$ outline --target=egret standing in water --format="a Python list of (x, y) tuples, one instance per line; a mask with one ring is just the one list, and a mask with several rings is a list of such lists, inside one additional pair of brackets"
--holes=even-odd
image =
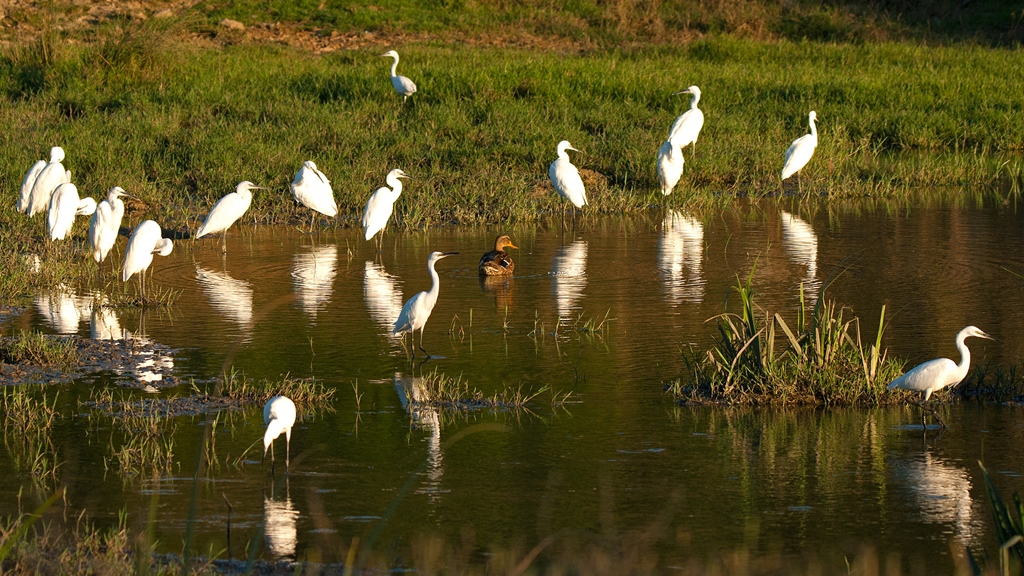
[[(549, 166), (549, 177), (553, 186), (558, 194), (572, 203), (574, 207), (573, 216), (575, 220), (576, 209), (582, 209), (583, 206), (588, 204), (585, 188), (578, 170), (570, 161), (567, 150), (577, 151), (568, 141), (564, 140), (557, 145), (558, 158)], [(564, 224), (564, 205), (563, 207), (563, 226)]]
[(93, 248), (93, 255), (102, 275), (102, 263), (116, 242), (125, 210), (124, 202), (119, 197), (131, 197), (119, 186), (114, 186), (108, 193), (107, 198), (100, 202), (90, 221), (89, 236), (90, 242)]
[(439, 293), (440, 282), (435, 267), (437, 261), (446, 257), (457, 254), (459, 252), (449, 252), (445, 253), (438, 251), (430, 253), (427, 263), (428, 270), (431, 276), (432, 282), (430, 290), (417, 293), (405, 303), (394, 325), (393, 334), (397, 335), (410, 331), (414, 340), (416, 330), (420, 329), (420, 338), (419, 347), (428, 358), (432, 356), (422, 347), (423, 331), (424, 327), (436, 303)]
[(159, 224), (151, 220), (146, 220), (139, 224), (133, 232), (129, 240), (122, 270), (122, 279), (125, 283), (137, 272), (140, 276), (140, 296), (145, 301), (145, 273), (153, 261), (153, 255), (168, 256), (173, 250), (173, 241), (162, 237), (162, 232)]
[(663, 143), (658, 152), (657, 163), (657, 168), (660, 186), (663, 195), (666, 196), (671, 194), (674, 188), (679, 181), (683, 172), (684, 160), (681, 147), (670, 139)]
[(70, 182), (70, 176), (61, 163), (65, 157), (64, 149), (54, 146), (51, 150), (51, 158), (49, 163), (39, 172), (32, 185), (25, 208), (26, 214), (30, 217), (47, 210), (53, 192), (60, 184)]
[(683, 148), (692, 143), (694, 151), (697, 139), (704, 123), (704, 114), (697, 106), (701, 96), (701, 90), (696, 86), (691, 86), (687, 89), (674, 94), (692, 94), (690, 108), (676, 119), (669, 131), (668, 140), (672, 142), (679, 147)]
[(390, 71), (390, 79), (396, 93), (403, 96), (403, 104), (408, 97), (417, 91), (417, 88), (413, 81), (404, 76), (397, 75), (397, 66), (399, 62), (399, 54), (394, 50), (391, 50), (379, 56), (381, 57), (390, 57), (394, 59)]
[(243, 181), (236, 185), (236, 191), (224, 196), (216, 203), (195, 235), (196, 240), (208, 234), (222, 233), (222, 252), (226, 254), (226, 231), (233, 224), (248, 210), (252, 201), (252, 190), (265, 190), (265, 187), (256, 186), (249, 181)]
[(275, 396), (265, 404), (263, 412), (264, 422), (267, 427), (263, 440), (264, 448), (264, 460), (269, 447), (272, 458), (272, 467), (275, 460), (272, 442), (284, 432), (286, 436), (286, 467), (290, 467), (290, 441), (291, 431), (296, 419), (296, 407), (292, 400), (285, 396)]
[(312, 210), (310, 228), (312, 232), (313, 221), (316, 211), (329, 217), (336, 217), (338, 209), (329, 180), (317, 167), (313, 161), (305, 161), (295, 176), (290, 188), (294, 197), (298, 202)]
[(793, 141), (791, 145), (787, 150), (784, 157), (784, 166), (780, 176), (782, 181), (797, 173), (809, 162), (818, 143), (818, 138), (815, 124), (816, 118), (816, 112), (811, 110), (808, 116), (810, 129), (810, 133), (803, 136)]
[(90, 197), (80, 199), (76, 185), (72, 183), (62, 183), (54, 191), (51, 197), (47, 214), (47, 227), (48, 235), (51, 241), (65, 239), (70, 232), (76, 215), (91, 215), (97, 210), (97, 205), (94, 199)]
[(392, 188), (384, 187), (378, 188), (370, 197), (365, 208), (362, 220), (365, 238), (368, 242), (376, 234), (380, 233), (377, 242), (377, 251), (380, 252), (382, 247), (383, 231), (386, 227), (393, 212), (393, 207), (402, 192), (403, 186), (399, 178), (412, 178), (400, 169), (393, 169), (386, 177), (386, 182)]
[[(899, 388), (923, 393), (923, 398), (918, 404), (922, 409), (922, 426), (926, 428), (924, 409), (932, 394), (948, 386), (958, 385), (966, 376), (970, 368), (971, 354), (965, 343), (967, 337), (977, 337), (992, 340), (995, 339), (975, 326), (966, 326), (956, 336), (956, 346), (961, 355), (960, 364), (955, 364), (951, 359), (941, 358), (928, 361), (917, 366), (888, 384), (888, 389)], [(942, 428), (946, 428), (946, 424), (940, 418), (934, 408), (929, 406), (930, 411)]]

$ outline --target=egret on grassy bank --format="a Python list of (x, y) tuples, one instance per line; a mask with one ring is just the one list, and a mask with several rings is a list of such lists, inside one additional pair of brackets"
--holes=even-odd
[(378, 188), (370, 197), (365, 208), (362, 220), (365, 238), (368, 242), (375, 234), (380, 233), (377, 242), (377, 251), (381, 252), (383, 233), (393, 212), (393, 207), (402, 192), (403, 186), (399, 178), (412, 178), (400, 169), (395, 169), (390, 171), (386, 177), (386, 182), (392, 188), (384, 187)]
[(692, 143), (694, 151), (697, 139), (704, 123), (704, 114), (697, 106), (701, 96), (700, 89), (696, 86), (691, 86), (685, 90), (673, 94), (692, 94), (690, 108), (676, 119), (670, 129), (668, 139), (680, 148)]
[(65, 239), (70, 232), (76, 215), (91, 215), (97, 210), (97, 205), (94, 199), (90, 197), (80, 199), (76, 185), (72, 183), (62, 183), (54, 191), (51, 197), (47, 213), (47, 232), (51, 241)]
[(809, 162), (818, 143), (818, 137), (815, 123), (816, 119), (816, 111), (810, 111), (808, 118), (810, 129), (810, 133), (803, 136), (793, 141), (791, 145), (787, 150), (784, 157), (784, 166), (780, 176), (782, 181), (797, 173)]
[(122, 279), (125, 283), (134, 275), (138, 273), (140, 277), (140, 297), (145, 300), (145, 273), (153, 261), (153, 255), (167, 256), (173, 251), (173, 243), (171, 239), (163, 238), (160, 225), (150, 219), (139, 224), (133, 232), (129, 240), (122, 270)]
[(286, 467), (290, 466), (290, 441), (291, 431), (296, 419), (296, 407), (292, 400), (285, 396), (275, 396), (266, 403), (263, 411), (264, 423), (267, 427), (263, 440), (264, 448), (264, 460), (269, 447), (272, 458), (272, 467), (275, 460), (272, 442), (284, 432), (286, 436)]
[(195, 235), (196, 240), (208, 234), (222, 233), (222, 252), (226, 253), (226, 230), (240, 218), (250, 207), (252, 200), (252, 190), (265, 190), (265, 187), (256, 186), (249, 181), (241, 181), (236, 187), (235, 191), (224, 196), (216, 203)]
[(504, 249), (505, 247), (519, 249), (512, 242), (509, 236), (505, 235), (500, 235), (495, 240), (494, 245), (494, 249), (484, 254), (481, 259), (478, 266), (478, 275), (493, 276), (512, 275), (514, 270), (515, 265), (511, 258)]
[(681, 148), (674, 142), (670, 139), (663, 143), (658, 152), (657, 161), (657, 168), (660, 187), (663, 195), (666, 196), (671, 194), (674, 188), (679, 181), (683, 172), (684, 160)]
[[(558, 194), (572, 203), (574, 207), (573, 215), (575, 219), (576, 210), (588, 204), (584, 185), (578, 170), (570, 161), (567, 150), (577, 151), (568, 141), (564, 140), (557, 145), (558, 158), (549, 166), (549, 177), (553, 186)], [(563, 207), (563, 224), (564, 222), (564, 205)]]
[[(962, 356), (959, 364), (955, 364), (952, 360), (945, 358), (934, 359), (921, 364), (889, 383), (888, 389), (899, 388), (923, 393), (923, 398), (918, 404), (922, 409), (922, 425), (926, 428), (924, 409), (932, 394), (946, 387), (959, 384), (966, 376), (970, 368), (971, 354), (964, 341), (969, 337), (976, 337), (993, 340), (994, 338), (974, 326), (966, 326), (956, 336), (956, 346)], [(928, 408), (943, 429), (946, 425), (941, 419), (933, 407)]]
[(90, 221), (89, 236), (90, 242), (93, 248), (93, 257), (102, 271), (102, 263), (116, 242), (125, 210), (124, 202), (119, 197), (130, 197), (120, 186), (114, 186), (108, 193), (107, 198), (100, 202)]
[[(22, 213), (26, 213), (29, 203), (29, 198), (35, 181), (44, 168), (48, 163), (44, 160), (39, 160), (31, 166), (23, 179), (16, 208), (17, 212)], [(55, 151), (60, 149), (56, 147), (51, 149), (51, 161), (54, 159)]]
[(430, 254), (427, 263), (428, 270), (431, 276), (432, 282), (430, 290), (417, 293), (405, 303), (394, 325), (393, 334), (398, 335), (409, 331), (415, 339), (415, 330), (420, 329), (420, 338), (419, 347), (429, 359), (431, 355), (422, 347), (423, 331), (424, 327), (436, 303), (439, 293), (440, 281), (434, 265), (439, 260), (452, 255), (458, 254), (458, 252), (446, 252), (435, 251)]
[(314, 162), (306, 160), (302, 165), (289, 186), (294, 197), (298, 202), (314, 211), (311, 217), (311, 223), (310, 227), (312, 232), (312, 224), (316, 211), (329, 217), (336, 217), (338, 209), (330, 182), (327, 178), (316, 166)]
[(395, 91), (403, 97), (403, 103), (411, 95), (417, 91), (416, 85), (408, 77), (397, 75), (397, 66), (399, 62), (399, 55), (395, 50), (391, 50), (378, 56), (383, 57), (390, 57), (394, 59), (390, 71), (390, 79)]
[(31, 217), (46, 210), (54, 191), (60, 184), (70, 182), (70, 174), (61, 163), (65, 157), (64, 149), (54, 146), (51, 150), (51, 158), (49, 163), (42, 168), (34, 180), (27, 201), (25, 210), (27, 215)]

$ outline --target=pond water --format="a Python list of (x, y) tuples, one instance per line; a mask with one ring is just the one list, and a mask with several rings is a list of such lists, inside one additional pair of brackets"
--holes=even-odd
[[(1020, 407), (968, 402), (944, 408), (949, 431), (922, 435), (916, 409), (752, 409), (674, 406), (661, 389), (683, 369), (681, 348), (708, 345), (730, 287), (752, 272), (759, 305), (793, 318), (802, 286), (811, 299), (823, 289), (861, 318), (865, 337), (873, 336), (882, 303), (889, 321), (884, 344), (913, 364), (939, 355), (957, 358), (952, 338), (963, 325), (975, 324), (1001, 341), (970, 340), (975, 360), (1008, 367), (1024, 357), (1022, 333), (1024, 218), (1013, 206), (983, 204), (850, 211), (741, 203), (704, 219), (678, 210), (634, 219), (585, 218), (573, 232), (559, 233), (558, 227), (454, 228), (387, 236), (381, 256), (355, 231), (334, 231), (313, 237), (288, 229), (243, 229), (228, 237), (228, 254), (222, 259), (219, 240), (178, 242), (172, 256), (157, 259), (151, 285), (181, 291), (175, 307), (144, 313), (92, 309), (88, 295), (42, 295), (12, 326), (87, 337), (147, 339), (162, 346), (132, 371), (94, 373), (61, 387), (61, 418), (51, 433), (59, 465), (54, 484), (69, 486), (61, 515), (111, 522), (125, 509), (131, 526), (151, 530), (161, 552), (180, 552), (187, 539), (196, 554), (341, 562), (355, 545), (364, 564), (391, 567), (438, 565), (515, 565), (534, 550), (537, 564), (555, 566), (570, 557), (589, 572), (610, 564), (613, 572), (681, 570), (718, 563), (739, 574), (758, 559), (832, 574), (860, 561), (908, 573), (951, 573), (966, 549), (997, 549), (978, 460), (983, 460), (1005, 497), (1024, 488), (1024, 413)], [(158, 475), (121, 466), (115, 454), (128, 439), (116, 421), (77, 403), (98, 388), (153, 386), (158, 393), (132, 392), (132, 397), (184, 396), (207, 388), (232, 369), (250, 378), (315, 377), (338, 390), (332, 404), (301, 414), (292, 438), (290, 474), (260, 463), (261, 410), (177, 417), (170, 428), (172, 472)], [(408, 406), (424, 374), (459, 378), (488, 395), (508, 388), (547, 389), (520, 412), (444, 412)], [(405, 299), (430, 286), (425, 261), (432, 250), (462, 252), (439, 262), (440, 296), (426, 329), (424, 347), (440, 359), (413, 358), (389, 330)], [(0, 456), (0, 514), (33, 507), (47, 492), (28, 478), (9, 429)], [(518, 245), (515, 279), (481, 282), (475, 265), (499, 232), (508, 232)], [(552, 407), (551, 393), (572, 393), (564, 405)]]

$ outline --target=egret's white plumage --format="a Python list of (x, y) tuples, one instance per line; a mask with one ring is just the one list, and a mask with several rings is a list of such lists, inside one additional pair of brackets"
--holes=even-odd
[(220, 232), (226, 234), (226, 230), (238, 220), (250, 207), (252, 200), (252, 190), (267, 188), (256, 186), (249, 181), (241, 181), (236, 187), (235, 191), (224, 196), (214, 206), (195, 235), (195, 239)]
[(436, 303), (439, 294), (440, 280), (435, 268), (436, 261), (458, 253), (454, 252), (445, 253), (438, 251), (433, 251), (428, 258), (427, 265), (432, 281), (430, 290), (417, 293), (405, 303), (394, 325), (393, 334), (402, 334), (406, 332), (412, 332), (414, 338), (416, 329), (420, 330), (420, 340), (419, 347), (429, 356), (422, 347), (423, 329)]
[(315, 211), (330, 217), (337, 216), (338, 209), (330, 182), (327, 178), (317, 167), (314, 162), (306, 160), (302, 165), (290, 186), (294, 198), (303, 205)]
[(411, 95), (417, 91), (415, 83), (407, 77), (403, 76), (397, 75), (397, 67), (399, 60), (399, 55), (395, 50), (391, 50), (379, 56), (384, 57), (390, 57), (394, 59), (390, 71), (390, 76), (391, 82), (396, 93), (403, 96), (403, 102)]
[(575, 208), (581, 208), (588, 203), (583, 182), (578, 170), (570, 161), (567, 150), (578, 151), (568, 141), (564, 140), (557, 145), (558, 158), (549, 166), (549, 177), (557, 193), (571, 202)]
[(27, 201), (26, 214), (31, 217), (46, 210), (53, 192), (60, 184), (70, 182), (70, 174), (61, 163), (65, 157), (64, 149), (54, 146), (51, 150), (51, 160), (38, 174), (34, 181)]
[(394, 169), (389, 172), (386, 178), (386, 183), (392, 188), (384, 187), (378, 188), (369, 199), (363, 214), (362, 223), (366, 240), (370, 240), (376, 233), (381, 232), (381, 240), (383, 235), (382, 231), (386, 226), (393, 212), (393, 207), (402, 192), (403, 186), (399, 178), (411, 178), (400, 169)]
[(681, 148), (671, 140), (667, 140), (660, 148), (658, 152), (657, 163), (657, 167), (659, 182), (663, 195), (667, 195), (671, 194), (674, 188), (679, 181), (683, 172), (684, 160)]
[(690, 108), (675, 120), (669, 131), (668, 140), (682, 148), (690, 144), (695, 145), (704, 122), (704, 114), (697, 106), (701, 96), (700, 90), (696, 85), (675, 94), (692, 94)]
[(816, 119), (816, 111), (811, 111), (808, 116), (810, 129), (810, 133), (803, 136), (793, 141), (791, 145), (787, 150), (784, 157), (784, 166), (781, 175), (783, 181), (798, 172), (809, 162), (818, 143), (818, 137), (815, 123)]
[(70, 232), (76, 215), (92, 215), (96, 209), (96, 203), (94, 199), (87, 197), (80, 200), (76, 185), (72, 183), (63, 183), (56, 188), (51, 197), (47, 214), (47, 232), (51, 241), (65, 239)]
[(285, 396), (275, 396), (266, 403), (263, 410), (264, 422), (267, 427), (263, 438), (264, 450), (264, 458), (269, 448), (274, 462), (273, 441), (285, 432), (286, 437), (286, 467), (290, 462), (290, 443), (291, 431), (296, 419), (296, 408), (294, 402)]
[(44, 160), (39, 160), (31, 166), (23, 179), (16, 208), (19, 213), (25, 213), (29, 204), (29, 198), (35, 181), (44, 168), (48, 163)]
[(114, 186), (108, 193), (107, 198), (100, 202), (95, 211), (90, 222), (89, 235), (90, 242), (93, 248), (93, 258), (98, 263), (102, 263), (116, 242), (125, 210), (124, 202), (120, 200), (120, 196), (128, 196), (120, 186)]
[(140, 274), (140, 283), (142, 295), (144, 297), (145, 272), (151, 264), (155, 253), (166, 257), (173, 251), (173, 243), (171, 239), (163, 238), (160, 225), (151, 220), (146, 220), (138, 225), (129, 239), (122, 270), (122, 280), (126, 282), (135, 274)]
[[(975, 326), (966, 326), (956, 336), (956, 346), (962, 357), (958, 365), (948, 358), (935, 359), (923, 363), (910, 370), (898, 378), (889, 383), (888, 389), (899, 388), (923, 393), (922, 404), (928, 401), (933, 393), (946, 387), (958, 384), (966, 377), (970, 367), (971, 355), (965, 341), (967, 337), (976, 337), (993, 340), (993, 338)], [(945, 427), (944, 423), (939, 419), (940, 424)]]

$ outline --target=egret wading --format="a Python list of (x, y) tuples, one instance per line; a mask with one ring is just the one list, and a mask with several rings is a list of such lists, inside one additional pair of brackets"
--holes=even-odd
[(76, 215), (91, 215), (97, 210), (97, 205), (94, 199), (90, 197), (80, 199), (76, 185), (72, 183), (62, 183), (56, 188), (51, 196), (47, 213), (47, 229), (49, 240), (54, 241), (64, 239), (70, 234)]
[[(810, 160), (818, 143), (818, 137), (815, 123), (816, 119), (816, 111), (810, 111), (808, 118), (810, 129), (810, 133), (803, 136), (793, 141), (787, 150), (784, 157), (784, 166), (780, 176), (782, 181), (799, 172)], [(798, 178), (798, 186), (800, 185), (799, 176)]]
[(681, 147), (670, 139), (663, 143), (658, 152), (657, 161), (657, 171), (662, 194), (666, 196), (670, 195), (680, 179), (683, 171), (684, 164), (684, 160)]
[(286, 436), (286, 467), (290, 467), (290, 440), (292, 428), (296, 420), (296, 407), (292, 400), (285, 396), (275, 396), (265, 404), (263, 412), (264, 423), (267, 427), (263, 438), (264, 450), (263, 461), (269, 448), (273, 465), (275, 461), (273, 443), (283, 432)]
[(108, 193), (107, 198), (99, 203), (90, 221), (89, 234), (90, 243), (93, 248), (93, 257), (99, 267), (100, 275), (102, 275), (102, 263), (116, 242), (125, 210), (124, 202), (119, 198), (124, 197), (131, 197), (120, 186), (114, 186)]
[(122, 270), (122, 279), (125, 283), (135, 274), (139, 273), (140, 291), (140, 297), (145, 301), (145, 273), (153, 261), (153, 255), (167, 256), (173, 251), (173, 243), (171, 239), (163, 238), (160, 225), (150, 219), (139, 224), (133, 232), (129, 240)]
[(509, 248), (519, 249), (512, 242), (509, 236), (505, 235), (500, 235), (495, 240), (494, 245), (494, 249), (484, 254), (481, 259), (478, 266), (478, 275), (491, 276), (513, 275), (515, 265), (512, 259), (504, 249)]
[(377, 240), (377, 252), (381, 251), (384, 231), (393, 212), (394, 204), (402, 193), (403, 185), (399, 178), (413, 178), (399, 169), (395, 169), (390, 171), (386, 177), (386, 183), (392, 188), (384, 187), (378, 188), (370, 197), (365, 208), (362, 220), (365, 238), (368, 242), (375, 235), (379, 233)]
[[(420, 331), (419, 349), (428, 357), (432, 357), (422, 346), (424, 327), (436, 303), (439, 294), (440, 280), (435, 268), (436, 262), (446, 257), (457, 254), (459, 252), (447, 252), (433, 251), (428, 258), (427, 265), (432, 281), (430, 290), (417, 293), (405, 303), (394, 325), (393, 334), (397, 335), (411, 332), (414, 340), (416, 329)], [(415, 356), (415, 349), (412, 354)]]
[(393, 87), (397, 94), (403, 96), (403, 104), (408, 97), (418, 90), (414, 82), (408, 78), (397, 74), (397, 66), (399, 62), (399, 55), (395, 50), (391, 50), (378, 56), (383, 57), (390, 57), (394, 59), (390, 71), (390, 79)]
[(668, 141), (672, 142), (680, 148), (692, 144), (694, 152), (696, 142), (704, 123), (704, 114), (697, 106), (701, 96), (701, 90), (696, 86), (691, 86), (685, 90), (676, 93), (673, 95), (686, 94), (692, 94), (690, 108), (675, 120), (669, 131)]
[(303, 163), (290, 186), (291, 191), (296, 201), (313, 211), (311, 215), (310, 231), (312, 231), (313, 223), (317, 213), (330, 217), (336, 217), (338, 209), (330, 182), (324, 174), (319, 170), (314, 162), (308, 160)]
[(65, 157), (64, 149), (58, 147), (52, 147), (50, 162), (43, 167), (34, 180), (27, 200), (25, 212), (30, 217), (47, 210), (53, 192), (60, 184), (70, 182), (70, 176), (61, 163)]
[[(576, 210), (588, 204), (584, 185), (578, 170), (570, 161), (567, 150), (577, 151), (568, 141), (564, 140), (557, 145), (558, 158), (549, 166), (549, 177), (553, 186), (558, 194), (574, 205), (573, 218), (575, 222)], [(564, 225), (564, 205), (563, 207), (563, 227)]]
[(236, 187), (235, 191), (224, 196), (216, 203), (195, 235), (196, 240), (208, 234), (222, 233), (222, 252), (226, 254), (226, 231), (232, 225), (248, 210), (252, 201), (252, 190), (264, 190), (268, 188), (255, 185), (249, 181), (241, 181)]
[[(970, 368), (971, 354), (964, 340), (969, 337), (977, 337), (991, 340), (995, 339), (975, 326), (966, 326), (956, 336), (956, 346), (962, 356), (959, 364), (954, 363), (951, 359), (941, 358), (928, 361), (921, 364), (889, 383), (888, 389), (899, 388), (923, 393), (923, 398), (918, 404), (922, 409), (922, 424), (926, 429), (925, 406), (932, 394), (948, 386), (958, 385), (966, 376)], [(929, 405), (928, 409), (943, 429), (946, 425), (941, 419), (935, 409)]]

